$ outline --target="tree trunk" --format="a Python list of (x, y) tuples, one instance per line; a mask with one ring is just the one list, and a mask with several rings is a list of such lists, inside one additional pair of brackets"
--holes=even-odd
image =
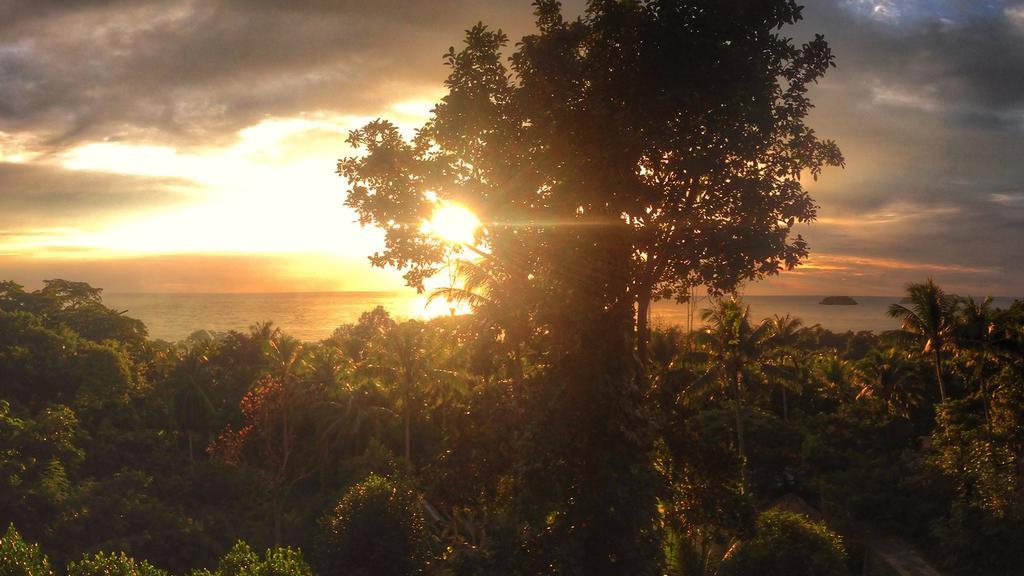
[(273, 532), (275, 549), (281, 547), (282, 543), (282, 514), (280, 496), (275, 490), (272, 500)]
[(781, 383), (780, 386), (781, 388), (782, 402), (784, 421), (788, 421), (788, 406), (787, 393), (785, 383)]
[(988, 388), (985, 376), (985, 370), (987, 362), (987, 353), (984, 349), (982, 352), (978, 370), (978, 377), (982, 398), (986, 424), (987, 437), (991, 438), (992, 430), (992, 419), (990, 410)]
[(407, 382), (404, 401), (405, 406), (404, 431), (404, 457), (407, 470), (412, 470), (411, 455), (411, 413), (412, 409), (411, 402), (411, 384)]
[(740, 470), (741, 488), (743, 493), (747, 493), (746, 464), (744, 430), (744, 425), (742, 415), (742, 376), (736, 374), (734, 382), (736, 397), (734, 403), (734, 413), (736, 425), (737, 443), (737, 450), (740, 461)]
[(940, 393), (940, 398), (941, 402), (946, 402), (946, 394), (942, 371), (942, 360), (941, 349), (937, 346), (934, 351), (934, 360), (936, 376), (937, 381)]
[(649, 322), (650, 308), (652, 297), (650, 285), (645, 285), (640, 287), (637, 298), (638, 300), (636, 326), (636, 351), (642, 365), (646, 367), (648, 360), (648, 347), (650, 339), (650, 326)]

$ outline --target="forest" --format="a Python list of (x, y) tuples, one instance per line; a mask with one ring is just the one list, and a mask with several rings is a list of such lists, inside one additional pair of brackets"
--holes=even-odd
[[(301, 343), (263, 322), (246, 332), (196, 333), (178, 343), (148, 340), (143, 324), (103, 306), (99, 288), (56, 279), (31, 293), (8, 281), (0, 286), (0, 516), (7, 532), (0, 539), (0, 572), (6, 575), (72, 575), (544, 574), (572, 559), (576, 536), (567, 516), (560, 468), (571, 467), (580, 443), (565, 426), (589, 405), (553, 398), (566, 390), (529, 377), (545, 363), (545, 349), (530, 341), (517, 348), (496, 337), (500, 319), (478, 314), (399, 322), (377, 307), (321, 342)], [(660, 327), (650, 337), (651, 385), (640, 404), (650, 442), (647, 496), (657, 502), (657, 516), (647, 528), (658, 543), (651, 564), (666, 574), (853, 574), (863, 567), (865, 538), (877, 531), (916, 541), (937, 563), (958, 574), (1013, 574), (1024, 560), (1024, 513), (1020, 479), (1024, 433), (1024, 301), (999, 311), (984, 301), (955, 298), (928, 282), (910, 286), (906, 305), (896, 305), (906, 330), (836, 334), (786, 316), (755, 321), (740, 301), (724, 298), (703, 312), (708, 328), (691, 334)], [(796, 496), (819, 513), (815, 520), (782, 504)]]

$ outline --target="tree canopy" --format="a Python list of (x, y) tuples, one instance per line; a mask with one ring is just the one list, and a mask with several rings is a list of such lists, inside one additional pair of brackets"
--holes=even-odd
[(604, 301), (636, 303), (642, 340), (646, 307), (653, 297), (685, 298), (694, 284), (719, 292), (798, 264), (808, 253), (807, 243), (791, 229), (816, 217), (816, 206), (801, 184), (801, 177), (844, 162), (835, 142), (820, 139), (804, 122), (812, 105), (807, 91), (833, 64), (833, 55), (821, 35), (800, 46), (779, 31), (801, 19), (801, 9), (793, 0), (708, 2), (591, 0), (580, 19), (566, 20), (557, 1), (535, 1), (537, 31), (518, 42), (510, 58), (503, 57), (507, 36), (480, 23), (468, 31), (464, 45), (445, 54), (448, 93), (434, 108), (430, 120), (407, 142), (393, 124), (379, 119), (351, 133), (349, 143), (366, 153), (340, 160), (337, 170), (351, 185), (346, 203), (358, 213), (360, 222), (385, 229), (385, 249), (370, 259), (376, 265), (403, 268), (409, 285), (422, 288), (452, 248), (424, 231), (422, 225), (437, 205), (453, 201), (470, 207), (484, 224), (477, 241), (499, 260), (513, 263), (523, 276), (542, 284), (551, 273), (600, 286), (610, 282)]

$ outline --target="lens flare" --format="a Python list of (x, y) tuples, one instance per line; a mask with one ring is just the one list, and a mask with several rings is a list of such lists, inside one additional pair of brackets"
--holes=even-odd
[(471, 245), (475, 244), (475, 234), (480, 225), (480, 221), (468, 208), (455, 204), (449, 204), (440, 207), (435, 211), (430, 221), (426, 224), (427, 232), (446, 242), (457, 244)]

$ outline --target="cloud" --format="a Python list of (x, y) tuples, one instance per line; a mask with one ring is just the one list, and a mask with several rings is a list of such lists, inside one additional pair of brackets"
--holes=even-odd
[(98, 223), (120, 215), (136, 215), (186, 203), (194, 197), (195, 185), (187, 180), (175, 178), (151, 178), (95, 171), (77, 171), (49, 165), (0, 162), (0, 230), (15, 231), (20, 235), (32, 234), (32, 229), (42, 227), (69, 226), (89, 221)]
[[(799, 280), (827, 287), (828, 281), (854, 281), (870, 293), (895, 293), (905, 283), (932, 273), (979, 292), (1011, 292), (1024, 282), (1024, 272), (1018, 262), (1024, 243), (1024, 202), (1019, 201), (1020, 183), (1024, 181), (1024, 163), (1019, 162), (1019, 151), (1024, 149), (1024, 37), (1015, 16), (1021, 9), (1021, 2), (971, 2), (956, 0), (891, 0), (886, 2), (809, 0), (796, 36), (804, 39), (814, 32), (823, 32), (833, 48), (838, 66), (810, 93), (817, 106), (809, 122), (822, 135), (837, 140), (847, 159), (846, 171), (828, 170), (820, 181), (808, 185), (820, 206), (820, 222), (801, 231), (811, 244), (812, 260), (822, 254), (864, 259), (856, 275), (840, 280), (839, 271), (805, 270)], [(886, 262), (919, 263), (908, 267), (885, 266)], [(887, 18), (872, 12), (879, 5)]]
[[(0, 244), (49, 236), (58, 247), (69, 228), (176, 205), (196, 195), (225, 196), (212, 188), (230, 178), (234, 195), (244, 199), (246, 218), (225, 219), (226, 209), (208, 216), (208, 230), (235, 227), (232, 236), (254, 246), (240, 226), (270, 225), (262, 216), (299, 221), (299, 208), (324, 216), (300, 229), (334, 226), (349, 216), (336, 209), (343, 185), (333, 177), (333, 160), (345, 152), (346, 120), (387, 113), (416, 119), (437, 97), (446, 72), (440, 55), (479, 19), (508, 31), (513, 43), (531, 28), (529, 0), (438, 0), (433, 2), (332, 0), (131, 0), (39, 0), (0, 3), (0, 160), (33, 162), (33, 166), (0, 163)], [(863, 259), (860, 281), (891, 294), (929, 268), (885, 268), (887, 261), (959, 267), (955, 280), (986, 286), (1024, 285), (1019, 255), (1024, 252), (1024, 202), (1022, 198), (1024, 134), (1024, 2), (991, 0), (805, 0), (805, 22), (788, 31), (801, 41), (820, 31), (831, 42), (838, 64), (810, 94), (817, 107), (809, 121), (821, 136), (836, 139), (847, 157), (847, 170), (830, 169), (809, 188), (821, 207), (820, 222), (802, 230), (814, 253)], [(306, 202), (291, 212), (283, 211), (257, 183), (296, 194)], [(195, 220), (191, 212), (161, 228), (138, 222), (137, 226), (166, 235)], [(825, 270), (820, 266), (794, 276), (811, 283), (817, 274), (832, 281), (839, 270)], [(59, 161), (92, 169), (72, 172), (55, 166)], [(99, 171), (134, 171), (137, 176), (118, 176)], [(567, 3), (569, 13), (580, 11), (580, 0)], [(300, 174), (316, 180), (296, 186)], [(192, 181), (167, 177), (182, 173)]]
[(49, 145), (58, 147), (89, 140), (120, 139), (184, 145), (220, 141), (268, 116), (291, 116), (310, 111), (343, 111), (349, 114), (379, 113), (392, 103), (437, 87), (446, 73), (440, 58), (446, 47), (461, 42), (464, 30), (482, 18), (522, 34), (532, 20), (530, 3), (490, 0), (415, 2), (384, 0), (373, 2), (308, 0), (291, 2), (222, 0), (174, 2), (140, 1), (127, 6), (106, 2), (66, 2), (14, 3), (0, 19), (0, 130), (25, 129), (47, 132)]

